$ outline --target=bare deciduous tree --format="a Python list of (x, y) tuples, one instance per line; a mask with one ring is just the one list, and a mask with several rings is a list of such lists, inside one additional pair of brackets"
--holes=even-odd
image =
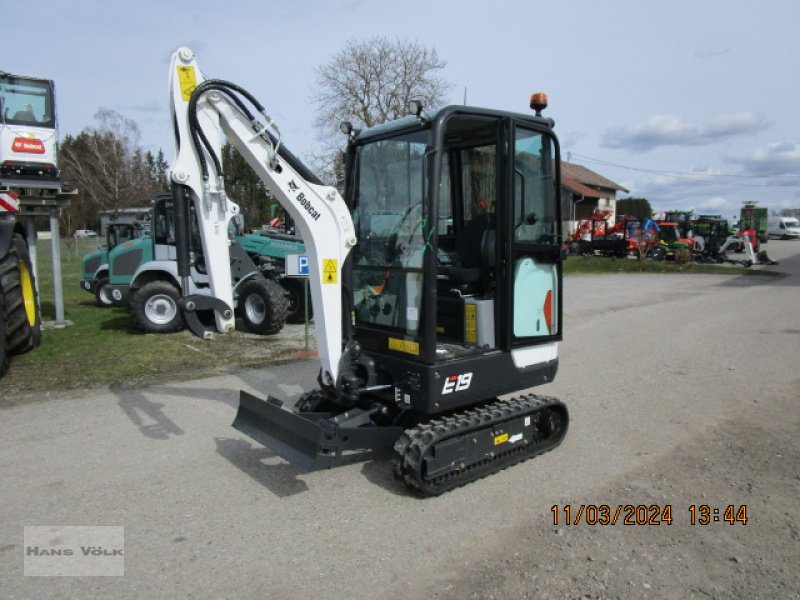
[(316, 124), (324, 129), (334, 130), (342, 120), (351, 120), (356, 127), (370, 127), (408, 114), (408, 102), (413, 99), (419, 99), (427, 107), (441, 105), (449, 85), (436, 74), (446, 66), (434, 48), (427, 48), (418, 42), (405, 39), (390, 40), (384, 37), (374, 37), (366, 40), (349, 40), (340, 52), (333, 56), (327, 64), (317, 68), (317, 85), (312, 98), (318, 109)]
[(102, 108), (94, 115), (99, 124), (96, 128), (87, 128), (69, 143), (64, 144), (61, 157), (64, 174), (71, 184), (79, 189), (83, 201), (91, 203), (96, 210), (107, 210), (131, 205), (149, 191), (149, 177), (139, 145), (140, 133), (137, 125), (132, 121), (113, 111)]
[(161, 151), (155, 157), (149, 152), (143, 152), (139, 145), (140, 139), (139, 129), (135, 122), (111, 110), (102, 108), (94, 115), (99, 125), (85, 129), (75, 137), (67, 136), (61, 145), (60, 162), (64, 179), (79, 190), (79, 197), (65, 212), (62, 224), (69, 235), (73, 226), (93, 228), (99, 220), (98, 211), (148, 205), (150, 194), (167, 189), (166, 170), (167, 166)]
[[(418, 99), (427, 108), (441, 105), (450, 86), (438, 73), (447, 65), (440, 59), (435, 49), (426, 47), (418, 42), (406, 39), (390, 39), (383, 37), (374, 37), (364, 40), (352, 39), (325, 64), (316, 69), (316, 86), (311, 98), (317, 109), (316, 125), (321, 128), (322, 140), (328, 140), (324, 151), (313, 156), (313, 161), (322, 171), (321, 175), (331, 183), (338, 183), (341, 168), (336, 159), (341, 150), (330, 144), (342, 121), (351, 121), (356, 128), (369, 127), (407, 115), (409, 100)], [(332, 144), (340, 145), (337, 140)]]

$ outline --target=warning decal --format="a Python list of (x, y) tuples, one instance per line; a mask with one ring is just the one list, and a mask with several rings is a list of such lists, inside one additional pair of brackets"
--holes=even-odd
[(192, 93), (197, 86), (194, 67), (188, 66), (178, 66), (177, 69), (178, 78), (183, 100), (185, 101), (189, 101)]
[(338, 259), (323, 259), (322, 264), (322, 279), (324, 284), (336, 284), (338, 281)]
[(420, 347), (418, 342), (390, 337), (388, 340), (388, 349), (419, 356), (420, 354)]

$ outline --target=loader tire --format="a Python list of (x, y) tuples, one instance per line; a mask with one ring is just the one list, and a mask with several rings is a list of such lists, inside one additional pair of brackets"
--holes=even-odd
[[(305, 300), (304, 281), (301, 279), (294, 279), (284, 278), (281, 282), (282, 287), (286, 290), (288, 305), (286, 322), (292, 324), (301, 324), (305, 322)], [(309, 322), (313, 317), (313, 306), (309, 295), (308, 302), (308, 316)]]
[(109, 287), (109, 278), (103, 277), (97, 281), (95, 291), (95, 298), (97, 306), (104, 308), (107, 308), (113, 306), (113, 298), (111, 295), (111, 291)]
[(7, 372), (9, 364), (9, 360), (6, 341), (5, 306), (5, 297), (1, 287), (0, 290), (0, 378)]
[(184, 318), (178, 303), (180, 293), (176, 286), (169, 282), (160, 280), (156, 280), (147, 283), (137, 290), (131, 302), (131, 308), (137, 324), (142, 330), (148, 333), (167, 333), (179, 331), (184, 328)]
[(279, 332), (283, 327), (286, 320), (289, 303), (282, 287), (273, 281), (260, 278), (254, 278), (244, 283), (238, 295), (237, 311), (249, 332), (261, 335), (271, 335)]
[(0, 261), (0, 287), (5, 298), (5, 330), (6, 350), (8, 354), (20, 354), (31, 350), (41, 343), (41, 319), (38, 294), (27, 244), (21, 235), (14, 234), (9, 251)]

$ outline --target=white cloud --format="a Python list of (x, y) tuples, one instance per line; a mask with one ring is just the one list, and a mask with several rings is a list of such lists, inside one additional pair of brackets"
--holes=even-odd
[(716, 209), (726, 207), (730, 205), (730, 202), (725, 198), (720, 196), (716, 196), (701, 202), (697, 208), (706, 209)]
[(747, 111), (720, 116), (704, 124), (694, 124), (685, 122), (681, 117), (673, 115), (654, 115), (642, 123), (629, 127), (621, 127), (607, 131), (601, 145), (611, 148), (625, 148), (633, 151), (646, 152), (662, 146), (695, 146), (708, 145), (728, 138), (753, 132), (762, 129), (765, 124), (764, 118)]
[[(800, 147), (795, 141), (782, 141), (773, 143), (761, 148), (756, 148), (749, 152), (726, 157), (725, 160), (729, 162), (742, 165), (746, 172), (759, 175), (800, 175)], [(800, 176), (789, 178), (792, 185), (800, 185)]]

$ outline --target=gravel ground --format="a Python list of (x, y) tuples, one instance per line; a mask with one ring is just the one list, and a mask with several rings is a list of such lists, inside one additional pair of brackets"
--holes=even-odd
[[(311, 474), (298, 470), (230, 428), (240, 390), (292, 398), (315, 385), (316, 363), (302, 360), (275, 368), (139, 388), (57, 394), (0, 411), (0, 594), (4, 598), (78, 597), (133, 598), (221, 597), (232, 598), (682, 598), (687, 597), (796, 598), (800, 589), (798, 538), (800, 459), (796, 443), (800, 414), (798, 286), (800, 282), (800, 244), (769, 242), (769, 253), (790, 276), (781, 279), (725, 276), (615, 276), (570, 278), (566, 283), (566, 338), (561, 347), (561, 368), (556, 381), (538, 390), (566, 401), (572, 420), (565, 442), (552, 452), (434, 499), (420, 500), (409, 496), (391, 477), (386, 455)], [(125, 528), (125, 577), (24, 577), (24, 525), (117, 525)], [(552, 508), (568, 505), (671, 505), (671, 525), (554, 525)], [(747, 506), (747, 523), (690, 525), (688, 507), (693, 504)]]

